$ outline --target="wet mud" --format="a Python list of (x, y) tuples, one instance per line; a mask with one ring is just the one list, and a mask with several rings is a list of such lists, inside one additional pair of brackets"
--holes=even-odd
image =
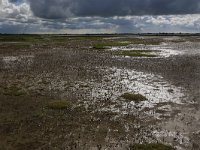
[[(19, 41), (24, 45), (19, 46), (21, 43), (0, 42), (0, 149), (18, 149), (16, 150), (39, 149), (43, 150), (50, 149), (86, 149), (97, 150), (102, 149), (119, 150), (132, 149), (137, 144), (162, 143), (178, 150), (200, 150), (200, 46), (198, 37), (139, 37), (135, 36), (111, 37), (80, 37), (58, 36), (43, 35), (27, 42)], [(139, 94), (144, 97), (143, 101), (127, 99), (121, 95), (126, 93), (135, 94)], [(115, 55), (116, 52), (129, 51), (133, 51), (137, 51), (137, 55), (131, 55), (127, 56)], [(147, 57), (145, 50), (146, 50), (157, 57)], [(101, 44), (101, 49), (94, 48), (96, 44)]]

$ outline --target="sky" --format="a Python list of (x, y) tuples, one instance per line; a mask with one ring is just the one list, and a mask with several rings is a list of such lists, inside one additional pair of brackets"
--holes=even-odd
[(192, 32), (190, 33), (200, 32), (200, 0), (0, 0), (0, 33), (58, 33), (69, 34), (102, 33), (142, 33), (175, 32)]

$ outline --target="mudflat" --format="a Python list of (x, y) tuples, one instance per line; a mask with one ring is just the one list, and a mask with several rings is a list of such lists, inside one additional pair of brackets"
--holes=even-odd
[(186, 150), (200, 150), (200, 144), (200, 38), (197, 36), (147, 36), (125, 35), (95, 36), (38, 35), (0, 35), (0, 149), (17, 150), (40, 150), (61, 149), (96, 150), (100, 149), (119, 150), (129, 149), (136, 150), (145, 149), (152, 150), (171, 150), (175, 149)]

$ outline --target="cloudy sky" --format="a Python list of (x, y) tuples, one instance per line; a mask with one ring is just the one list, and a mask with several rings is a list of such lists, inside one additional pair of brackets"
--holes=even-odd
[(156, 32), (200, 32), (200, 0), (0, 0), (0, 33), (133, 33)]

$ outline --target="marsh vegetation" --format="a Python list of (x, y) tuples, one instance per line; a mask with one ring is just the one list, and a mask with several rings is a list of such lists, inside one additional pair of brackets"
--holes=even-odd
[(156, 52), (158, 51), (148, 50), (128, 50), (126, 51), (119, 51), (114, 53), (114, 55), (118, 56), (122, 56), (137, 57), (157, 57), (157, 55), (155, 54), (151, 54), (152, 52)]

